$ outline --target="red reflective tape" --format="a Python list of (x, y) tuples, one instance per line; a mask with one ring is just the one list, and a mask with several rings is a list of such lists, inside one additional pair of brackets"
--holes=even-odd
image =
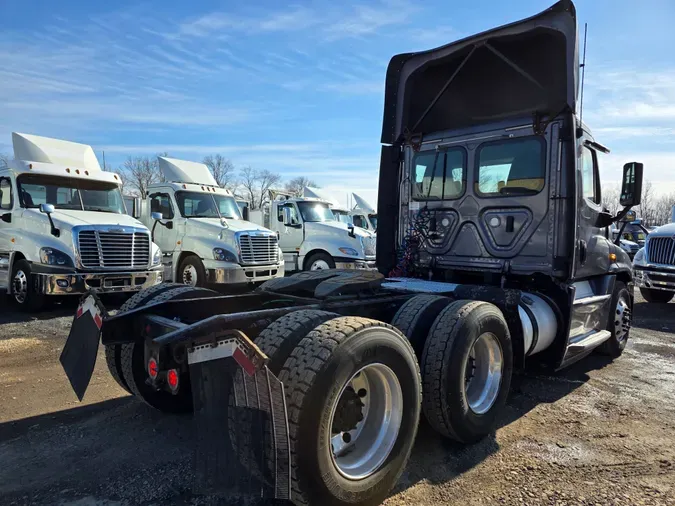
[(102, 320), (99, 314), (98, 313), (94, 315), (94, 321), (100, 331), (102, 324)]
[(79, 318), (82, 316), (83, 312), (83, 307), (81, 306), (79, 306), (77, 310), (76, 317)]
[(253, 376), (255, 373), (255, 367), (253, 363), (240, 348), (237, 347), (233, 353), (233, 357), (239, 365), (249, 376)]

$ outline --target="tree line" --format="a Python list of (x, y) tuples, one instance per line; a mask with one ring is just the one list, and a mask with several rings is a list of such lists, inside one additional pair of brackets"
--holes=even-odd
[[(644, 180), (642, 190), (641, 204), (635, 208), (638, 219), (639, 217), (645, 226), (658, 226), (670, 223), (672, 214), (672, 206), (675, 205), (675, 192), (657, 195), (654, 190), (654, 184), (649, 180)], [(619, 203), (620, 195), (620, 188), (618, 184), (602, 186), (602, 197), (603, 205), (611, 214), (616, 215), (621, 208)]]

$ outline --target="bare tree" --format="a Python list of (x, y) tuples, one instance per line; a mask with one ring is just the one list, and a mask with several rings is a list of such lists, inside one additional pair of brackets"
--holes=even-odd
[(606, 186), (602, 188), (602, 205), (608, 210), (610, 214), (615, 215), (618, 213), (621, 207), (619, 203), (620, 197), (620, 187), (616, 184), (611, 184), (613, 185)]
[(660, 196), (655, 202), (654, 207), (654, 222), (649, 224), (652, 225), (660, 226), (670, 222), (671, 220), (672, 207), (675, 203), (675, 193), (671, 193)]
[(156, 159), (152, 160), (146, 156), (144, 157), (128, 157), (120, 169), (123, 178), (126, 178), (127, 185), (136, 190), (141, 198), (146, 198), (148, 187), (152, 184), (160, 180), (160, 176)]
[(249, 166), (241, 168), (240, 175), (241, 194), (248, 200), (252, 209), (260, 209), (268, 200), (268, 191), (281, 181), (281, 176), (268, 170), (262, 170), (254, 169)]
[(641, 203), (639, 207), (639, 216), (642, 220), (645, 226), (650, 226), (654, 224), (654, 219), (655, 211), (654, 206), (656, 202), (654, 197), (652, 181), (645, 179), (642, 189)]
[(230, 160), (225, 158), (220, 154), (206, 156), (203, 160), (203, 163), (208, 167), (217, 183), (221, 187), (233, 190), (234, 186), (234, 166)]
[(298, 197), (302, 196), (304, 187), (307, 186), (307, 187), (320, 188), (320, 187), (316, 182), (309, 178), (304, 176), (299, 176), (290, 180), (285, 183), (285, 188), (286, 192)]
[(11, 156), (5, 153), (0, 153), (0, 169), (8, 168), (9, 162), (12, 158)]

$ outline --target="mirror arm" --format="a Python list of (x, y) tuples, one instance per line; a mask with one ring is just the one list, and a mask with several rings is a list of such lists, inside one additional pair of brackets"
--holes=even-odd
[(60, 237), (60, 231), (55, 225), (51, 216), (51, 213), (47, 213), (51, 228), (51, 234), (56, 237)]
[(616, 239), (614, 240), (614, 244), (618, 246), (620, 246), (620, 243), (623, 232), (628, 222), (623, 222), (621, 227), (618, 232)]

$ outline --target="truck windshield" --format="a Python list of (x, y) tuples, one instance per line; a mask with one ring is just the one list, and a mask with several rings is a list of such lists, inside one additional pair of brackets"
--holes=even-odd
[(377, 229), (378, 221), (377, 214), (369, 214), (368, 217), (371, 224), (376, 231)]
[(125, 210), (123, 199), (118, 184), (99, 181), (41, 175), (37, 174), (26, 174), (17, 178), (17, 183), (21, 206), (25, 208), (37, 208), (44, 203), (53, 205), (56, 209), (82, 211), (93, 211), (123, 214)]
[(317, 222), (336, 221), (332, 211), (327, 204), (316, 202), (298, 202), (298, 206), (301, 214), (304, 221), (309, 222)]
[(241, 219), (241, 215), (239, 207), (234, 197), (210, 193), (190, 192), (181, 191), (176, 193), (176, 199), (178, 207), (182, 216), (188, 218), (216, 218)]

